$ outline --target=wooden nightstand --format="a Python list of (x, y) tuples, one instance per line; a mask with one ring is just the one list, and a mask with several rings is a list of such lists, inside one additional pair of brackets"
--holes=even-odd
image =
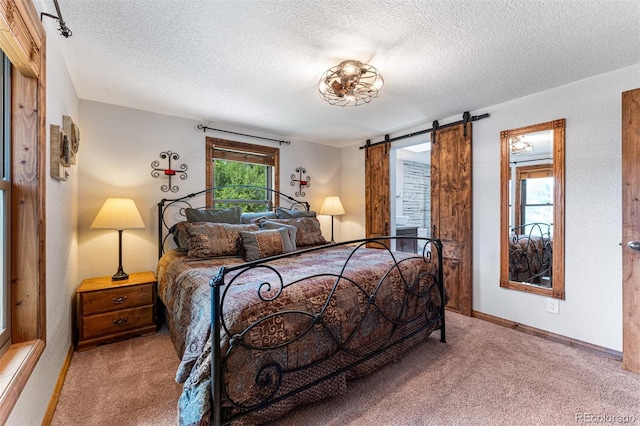
[(111, 276), (87, 279), (83, 280), (76, 293), (77, 329), (76, 349), (80, 351), (90, 349), (100, 344), (128, 338), (139, 335), (148, 335), (156, 332), (156, 286), (157, 280), (153, 272), (131, 273), (128, 280), (112, 281)]

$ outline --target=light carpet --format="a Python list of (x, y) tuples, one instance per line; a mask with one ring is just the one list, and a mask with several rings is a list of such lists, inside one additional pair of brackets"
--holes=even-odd
[[(385, 367), (372, 375), (349, 383), (347, 394), (300, 408), (272, 424), (275, 426), (322, 425), (553, 425), (640, 423), (640, 375), (623, 370), (619, 361), (479, 320), (447, 312), (447, 344), (439, 343), (439, 332), (411, 350), (399, 361)], [(181, 388), (173, 380), (178, 360), (168, 335), (161, 332), (154, 336), (134, 339), (74, 354), (52, 425), (167, 425), (176, 423), (176, 404)]]

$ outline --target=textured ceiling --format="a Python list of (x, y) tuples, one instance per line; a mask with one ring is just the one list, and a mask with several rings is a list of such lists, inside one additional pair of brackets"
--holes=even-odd
[[(79, 98), (205, 121), (219, 126), (234, 125), (265, 131), (280, 138), (344, 146), (416, 126), (477, 109), (634, 64), (640, 63), (640, 1), (428, 1), (315, 1), (59, 0), (63, 18), (74, 33), (69, 39), (56, 36)], [(379, 98), (366, 105), (344, 108), (327, 104), (318, 96), (317, 82), (324, 71), (346, 59), (356, 59), (378, 67), (386, 82)], [(56, 15), (52, 0), (37, 0), (41, 10)], [(46, 25), (56, 27), (55, 20), (45, 19)]]

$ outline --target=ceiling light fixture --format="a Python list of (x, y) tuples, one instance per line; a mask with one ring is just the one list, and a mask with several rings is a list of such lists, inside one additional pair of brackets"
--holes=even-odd
[(510, 151), (512, 155), (520, 155), (528, 153), (532, 151), (534, 147), (532, 143), (523, 140), (521, 136), (516, 136), (509, 139)]
[(325, 72), (319, 82), (318, 89), (323, 99), (331, 105), (346, 106), (356, 106), (364, 103), (368, 103), (379, 95), (384, 83), (383, 79), (379, 71), (373, 66), (354, 60), (346, 60), (331, 68)]

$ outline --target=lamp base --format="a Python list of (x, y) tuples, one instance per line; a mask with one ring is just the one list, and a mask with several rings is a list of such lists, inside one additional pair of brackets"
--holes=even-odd
[(120, 268), (112, 277), (112, 281), (114, 281), (125, 280), (129, 278), (129, 275), (126, 273)]
[(112, 281), (114, 281), (125, 280), (129, 278), (128, 274), (124, 272), (122, 265), (122, 234), (123, 230), (118, 230), (119, 250), (119, 264), (117, 272), (112, 276)]

